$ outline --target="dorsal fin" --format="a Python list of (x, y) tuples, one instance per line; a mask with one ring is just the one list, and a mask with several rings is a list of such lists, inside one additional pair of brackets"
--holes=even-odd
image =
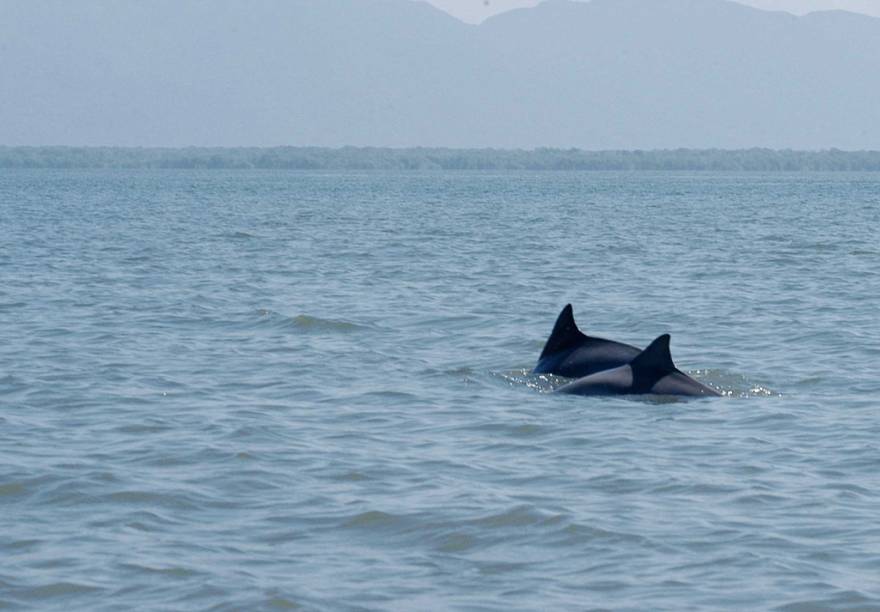
[(639, 372), (648, 372), (667, 373), (677, 370), (672, 360), (670, 350), (670, 334), (663, 334), (655, 339), (651, 344), (632, 360), (630, 364), (634, 373)]
[(558, 317), (550, 336), (541, 354), (540, 358), (564, 350), (580, 343), (588, 339), (578, 328), (573, 317), (573, 309), (571, 304), (567, 304), (562, 310)]

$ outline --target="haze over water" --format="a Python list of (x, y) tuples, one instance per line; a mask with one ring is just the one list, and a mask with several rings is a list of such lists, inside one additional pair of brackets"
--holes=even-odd
[[(387, 173), (4, 170), (0, 178), (0, 604), (15, 609), (458, 609), (880, 609), (880, 418), (878, 414), (880, 177), (873, 174), (551, 173)], [(668, 331), (677, 366), (727, 394), (724, 398), (678, 402), (556, 396), (549, 392), (558, 382), (528, 375), (561, 307), (570, 301), (584, 331), (641, 346)]]

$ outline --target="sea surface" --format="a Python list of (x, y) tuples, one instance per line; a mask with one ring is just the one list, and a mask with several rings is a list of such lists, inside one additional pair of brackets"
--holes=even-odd
[[(880, 610), (880, 174), (530, 173), (5, 170), (0, 173), (0, 608), (15, 610), (786, 610)], [(561, 380), (529, 374), (561, 308), (570, 302), (584, 331), (641, 346), (668, 332), (676, 365), (725, 394), (719, 398), (672, 401), (668, 398), (592, 398), (552, 394)]]

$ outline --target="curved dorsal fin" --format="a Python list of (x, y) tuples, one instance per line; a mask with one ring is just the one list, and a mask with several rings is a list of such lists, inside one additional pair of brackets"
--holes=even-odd
[(663, 334), (655, 339), (651, 344), (632, 360), (631, 365), (634, 372), (641, 371), (650, 371), (666, 373), (677, 370), (672, 360), (670, 349), (670, 334)]
[(578, 328), (573, 317), (573, 309), (571, 304), (567, 304), (562, 310), (558, 317), (550, 336), (541, 354), (541, 358), (568, 348), (573, 346), (588, 339)]

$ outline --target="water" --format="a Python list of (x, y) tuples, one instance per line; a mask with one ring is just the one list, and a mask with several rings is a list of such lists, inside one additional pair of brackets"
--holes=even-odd
[[(880, 177), (873, 175), (354, 173), (5, 171), (0, 180), (0, 606), (14, 609), (418, 610), (653, 609), (880, 609), (880, 323)], [(678, 366), (726, 393), (724, 398), (671, 402), (552, 395), (555, 381), (528, 375), (557, 314), (568, 301), (585, 331), (642, 346), (668, 331)]]

